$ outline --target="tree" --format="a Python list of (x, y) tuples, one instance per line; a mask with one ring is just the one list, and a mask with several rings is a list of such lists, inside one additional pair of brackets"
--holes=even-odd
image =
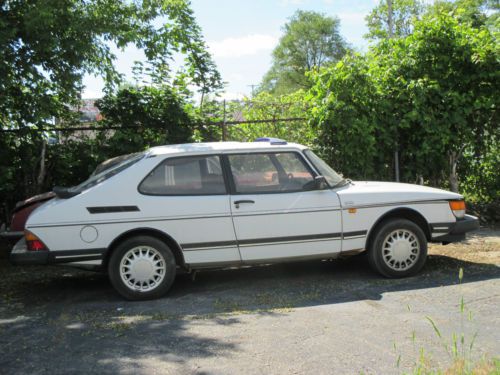
[(485, 25), (498, 32), (498, 16), (499, 4), (498, 0), (457, 0), (453, 1), (445, 0), (436, 0), (432, 4), (426, 5), (420, 0), (380, 0), (380, 2), (370, 13), (366, 18), (365, 17), (369, 31), (365, 36), (369, 40), (376, 41), (386, 39), (390, 37), (389, 32), (390, 17), (393, 25), (392, 36), (397, 38), (407, 36), (411, 34), (413, 30), (415, 22), (421, 19), (425, 15), (438, 16), (442, 14), (449, 14), (461, 22), (468, 22), (474, 27), (478, 28)]
[(477, 29), (448, 15), (440, 16), (425, 18), (416, 24), (414, 33), (405, 39), (390, 43), (384, 53), (389, 53), (388, 65), (396, 66), (393, 79), (389, 84), (398, 90), (402, 99), (406, 98), (408, 105), (395, 107), (392, 112), (407, 125), (405, 140), (406, 156), (408, 163), (427, 163), (418, 167), (428, 175), (432, 173), (432, 167), (447, 166), (443, 173), (448, 179), (450, 188), (454, 191), (459, 191), (457, 170), (466, 148), (483, 147), (478, 144), (493, 139), (493, 134), (498, 131), (497, 120), (499, 103), (496, 93), (499, 89), (499, 63), (495, 40), (490, 32), (485, 28)]
[[(487, 25), (493, 28), (495, 27), (495, 22), (498, 18), (499, 2), (498, 0), (458, 0), (454, 1), (438, 0), (427, 7), (426, 14), (430, 16), (437, 16), (441, 14), (449, 14), (459, 21), (470, 23), (473, 27), (478, 28)], [(496, 28), (498, 33), (498, 25), (497, 23)]]
[(192, 110), (177, 91), (166, 85), (161, 86), (123, 87), (115, 94), (108, 94), (96, 103), (99, 108), (104, 119), (98, 123), (101, 127), (113, 126), (124, 127), (110, 136), (105, 132), (100, 132), (100, 143), (106, 146), (108, 157), (134, 152), (158, 145), (185, 143), (190, 141), (193, 133), (193, 121), (190, 114)]
[[(0, 221), (9, 221), (8, 215), (16, 202), (38, 193), (50, 190), (54, 185), (73, 186), (85, 180), (100, 162), (115, 156), (140, 151), (150, 147), (164, 144), (189, 142), (192, 138), (194, 123), (192, 114), (193, 108), (177, 90), (165, 85), (164, 86), (122, 87), (115, 93), (108, 94), (97, 103), (105, 118), (93, 125), (97, 130), (76, 133), (71, 131), (53, 132), (39, 132), (30, 127), (25, 127), (18, 133), (0, 133), (0, 163), (2, 172), (0, 176)], [(44, 178), (38, 181), (42, 147), (48, 136), (59, 137), (60, 143), (46, 145), (45, 166)], [(113, 130), (104, 130), (110, 126), (117, 128)]]
[[(229, 127), (229, 135), (230, 139), (245, 142), (252, 141), (260, 137), (271, 137), (284, 139), (290, 142), (300, 143), (306, 145), (312, 145), (315, 138), (315, 133), (306, 118), (307, 104), (305, 100), (305, 93), (302, 89), (288, 95), (274, 96), (267, 92), (260, 93), (250, 100), (246, 100), (240, 107), (240, 111), (244, 119), (248, 121), (275, 120), (271, 122), (242, 124)], [(299, 119), (291, 121), (279, 121), (283, 119)]]
[(68, 105), (77, 103), (82, 87), (83, 74), (92, 74), (104, 77), (109, 92), (122, 79), (114, 67), (115, 56), (110, 48), (114, 45), (121, 49), (133, 45), (143, 51), (155, 76), (167, 80), (171, 79), (170, 65), (175, 54), (185, 55), (185, 75), (204, 92), (220, 85), (220, 76), (208, 53), (188, 1), (178, 0), (140, 0), (136, 1), (116, 0), (91, 0), (82, 2), (77, 0), (43, 0), (25, 1), (5, 0), (0, 6), (0, 114), (1, 127), (11, 126), (20, 127), (31, 125), (46, 127), (52, 124), (52, 117), (63, 118), (69, 114)]
[[(318, 126), (321, 151), (345, 174), (356, 177), (361, 174), (365, 177), (387, 178), (391, 168), (391, 152), (398, 141), (403, 181), (414, 182), (421, 178), (433, 185), (458, 190), (460, 179), (468, 181), (481, 189), (480, 196), (499, 191), (494, 185), (499, 180), (490, 174), (498, 162), (499, 138), (498, 116), (500, 81), (499, 76), (500, 66), (496, 39), (487, 27), (476, 28), (470, 23), (464, 23), (449, 15), (427, 16), (415, 23), (413, 32), (409, 36), (381, 41), (365, 56), (348, 56), (339, 63), (315, 75), (315, 85), (311, 91), (313, 125)], [(473, 179), (467, 175), (484, 171), (485, 177), (479, 173)], [(475, 190), (469, 186), (466, 191)]]
[[(412, 33), (414, 21), (422, 15), (424, 8), (421, 0), (380, 0), (379, 4), (365, 17), (369, 31), (365, 37), (371, 40), (377, 40), (386, 39), (390, 37), (404, 37)], [(390, 21), (392, 21), (392, 35), (390, 35)], [(390, 2), (392, 7), (387, 6)]]
[(391, 126), (380, 126), (380, 113), (385, 111), (381, 95), (376, 84), (376, 77), (372, 74), (370, 64), (370, 57), (357, 54), (347, 54), (340, 62), (313, 75), (314, 85), (309, 93), (311, 123), (316, 132), (315, 150), (339, 172), (353, 179), (388, 179), (391, 175), (386, 163), (392, 142), (391, 133)]
[[(56, 136), (50, 129), (54, 127), (54, 118), (71, 123), (76, 115), (69, 108), (78, 106), (82, 87), (82, 78), (86, 73), (100, 76), (105, 80), (108, 103), (122, 80), (114, 65), (113, 46), (122, 49), (130, 45), (140, 49), (146, 56), (145, 68), (142, 72), (156, 88), (162, 86), (186, 88), (187, 84), (196, 86), (203, 94), (221, 86), (221, 78), (208, 52), (188, 0), (38, 0), (28, 1), (6, 0), (0, 4), (0, 200), (6, 207), (0, 207), (0, 217), (4, 219), (16, 201), (48, 188), (53, 184), (74, 184), (87, 177), (96, 164), (107, 157), (144, 148), (146, 145), (190, 139), (189, 120), (180, 120), (185, 114), (178, 108), (184, 106), (183, 102), (171, 96), (174, 90), (147, 91), (130, 94), (130, 101), (151, 95), (167, 102), (149, 106), (143, 120), (147, 120), (162, 111), (174, 109), (172, 114), (161, 113), (160, 118), (172, 125), (179, 125), (180, 129), (170, 130), (167, 136), (164, 127), (142, 132), (148, 136), (141, 140), (140, 134), (125, 130), (117, 132), (111, 139), (89, 136), (77, 141), (67, 140), (62, 144), (47, 146), (48, 136)], [(171, 68), (173, 58), (184, 58), (184, 67), (177, 75)], [(125, 93), (117, 93), (116, 105), (126, 102)], [(20, 129), (20, 133), (3, 133), (6, 128)], [(109, 109), (108, 120), (113, 119), (113, 113)], [(49, 129), (46, 133), (39, 129)]]
[(341, 36), (339, 31), (340, 23), (339, 19), (315, 12), (298, 10), (284, 26), (284, 34), (281, 38), (278, 45), (273, 52), (273, 62), (272, 66), (264, 78), (261, 87), (261, 91), (269, 91), (275, 94), (283, 94), (290, 93), (299, 89), (306, 89), (312, 86), (305, 75), (306, 72), (326, 66), (340, 60), (347, 50), (347, 44)]

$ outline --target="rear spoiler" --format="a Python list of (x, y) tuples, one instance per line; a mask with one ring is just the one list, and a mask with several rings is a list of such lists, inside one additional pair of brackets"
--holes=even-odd
[(17, 202), (13, 211), (13, 213), (14, 213), (24, 208), (33, 204), (43, 202), (51, 199), (56, 196), (54, 192), (47, 192), (42, 194), (36, 195), (25, 200)]

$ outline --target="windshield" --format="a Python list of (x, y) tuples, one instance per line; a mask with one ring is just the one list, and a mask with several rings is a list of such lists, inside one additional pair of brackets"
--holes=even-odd
[[(116, 163), (116, 158), (111, 159), (108, 161), (115, 161), (115, 163), (107, 163), (107, 161), (99, 165), (96, 170), (87, 180), (76, 186), (71, 188), (70, 190), (79, 192), (87, 189), (100, 183), (121, 172), (129, 167), (144, 157), (144, 152), (139, 152), (118, 157), (120, 162)], [(106, 167), (102, 168), (104, 164)]]
[(343, 177), (336, 172), (325, 162), (319, 157), (310, 150), (309, 149), (304, 151), (305, 154), (311, 162), (316, 168), (320, 173), (327, 181), (330, 186), (333, 187), (340, 184), (341, 182), (345, 181)]

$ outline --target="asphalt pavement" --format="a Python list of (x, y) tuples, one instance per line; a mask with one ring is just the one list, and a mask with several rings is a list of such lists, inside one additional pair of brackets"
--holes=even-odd
[[(476, 363), (481, 357), (492, 358), (500, 355), (500, 267), (496, 264), (475, 263), (441, 255), (431, 255), (422, 273), (410, 279), (388, 280), (371, 271), (362, 257), (331, 261), (318, 261), (201, 272), (194, 279), (189, 275), (179, 275), (170, 294), (156, 301), (130, 302), (122, 300), (114, 291), (105, 275), (62, 267), (13, 267), (0, 258), (0, 374), (66, 374), (70, 373), (177, 374), (394, 374), (411, 371), (419, 366), (445, 369), (453, 363), (453, 335), (464, 335), (464, 346), (458, 341), (459, 357), (472, 358)], [(464, 270), (463, 281), (459, 282), (459, 268)], [(461, 313), (461, 298), (465, 307)]]

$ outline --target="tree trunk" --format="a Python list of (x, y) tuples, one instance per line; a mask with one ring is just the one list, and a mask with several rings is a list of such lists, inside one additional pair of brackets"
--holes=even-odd
[(389, 39), (392, 39), (393, 37), (393, 7), (392, 0), (387, 0), (388, 12), (388, 35)]
[(205, 93), (203, 89), (201, 93), (200, 104), (200, 115), (203, 116), (203, 109)]
[(450, 159), (450, 171), (449, 178), (450, 188), (452, 192), (458, 193), (458, 179), (456, 171), (458, 162), (460, 155), (460, 153), (455, 151), (451, 151), (449, 161)]
[(46, 173), (46, 166), (45, 162), (46, 154), (46, 150), (47, 144), (45, 139), (43, 139), (42, 142), (42, 146), (40, 164), (40, 168), (37, 180), (36, 193), (41, 193), (43, 183), (45, 179)]

